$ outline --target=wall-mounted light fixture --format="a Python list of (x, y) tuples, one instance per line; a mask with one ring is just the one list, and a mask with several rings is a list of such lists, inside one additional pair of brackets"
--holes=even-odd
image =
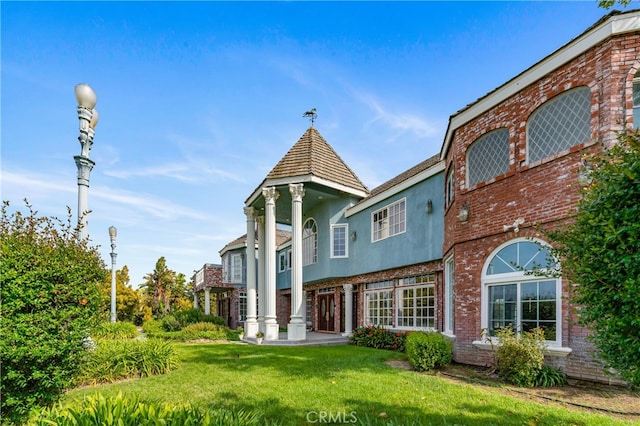
[(524, 224), (524, 218), (518, 218), (513, 224), (509, 225), (504, 225), (503, 228), (504, 232), (506, 232), (511, 229), (513, 229), (514, 233), (518, 233), (519, 231), (519, 226), (523, 224)]
[(458, 218), (461, 222), (466, 222), (468, 219), (469, 211), (469, 207), (468, 203), (466, 203), (460, 208)]
[(431, 214), (433, 211), (433, 204), (431, 199), (428, 199), (426, 205), (426, 214)]
[(350, 237), (352, 241), (356, 241), (357, 237), (357, 235), (355, 231), (352, 231)]

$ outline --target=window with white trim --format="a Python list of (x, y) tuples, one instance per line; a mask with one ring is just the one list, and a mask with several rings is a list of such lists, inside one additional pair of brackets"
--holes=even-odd
[(499, 329), (505, 327), (512, 327), (518, 332), (529, 331), (535, 328), (540, 328), (544, 331), (546, 340), (553, 345), (561, 345), (561, 330), (560, 326), (561, 310), (561, 278), (549, 278), (543, 274), (536, 275), (535, 270), (548, 270), (555, 269), (556, 265), (544, 243), (520, 239), (503, 245), (491, 255), (485, 266), (483, 276), (483, 328), (487, 329), (490, 336), (494, 336)]
[(374, 242), (405, 232), (406, 228), (406, 199), (402, 199), (398, 201), (372, 213), (372, 241)]
[(633, 127), (637, 129), (640, 127), (640, 70), (635, 75), (633, 82), (633, 88), (632, 92), (633, 102)]
[(238, 320), (240, 321), (244, 321), (246, 320), (247, 310), (247, 293), (243, 291), (239, 292), (238, 301)]
[(348, 224), (335, 224), (331, 226), (331, 258), (343, 258), (348, 257), (348, 246), (347, 242), (348, 228)]
[(445, 286), (444, 297), (445, 295), (444, 326), (445, 332), (454, 335), (454, 259), (451, 255), (445, 262), (444, 275), (445, 273)]
[(313, 218), (309, 218), (304, 224), (303, 228), (302, 237), (302, 247), (303, 267), (317, 262), (317, 226), (316, 222)]
[(232, 254), (231, 258), (232, 264), (232, 278), (231, 282), (236, 283), (242, 283), (243, 275), (243, 269), (242, 258), (241, 254)]
[(397, 311), (397, 319), (396, 324), (398, 328), (425, 329), (435, 329), (435, 274), (428, 274), (422, 276), (406, 278), (399, 281), (399, 286), (396, 290)]
[(283, 272), (287, 269), (288, 263), (287, 261), (288, 257), (287, 255), (288, 251), (284, 250), (279, 253), (279, 272)]
[(527, 162), (532, 163), (538, 161), (579, 144), (586, 142), (591, 138), (591, 90), (584, 85), (567, 91), (546, 102), (531, 114), (527, 122)]
[(478, 138), (471, 144), (467, 150), (467, 186), (471, 187), (481, 182), (487, 181), (499, 175), (506, 173), (509, 169), (509, 130), (505, 128), (501, 128), (487, 133)]
[(391, 327), (393, 316), (393, 296), (392, 281), (379, 282), (366, 284), (364, 296), (365, 317), (364, 319), (365, 325), (370, 325), (382, 327)]
[(230, 268), (229, 267), (230, 257), (228, 253), (225, 253), (222, 257), (222, 278), (223, 282), (227, 282), (227, 283), (231, 282)]
[(445, 208), (452, 204), (454, 197), (455, 192), (454, 181), (454, 169), (455, 168), (451, 167), (447, 174), (445, 185)]

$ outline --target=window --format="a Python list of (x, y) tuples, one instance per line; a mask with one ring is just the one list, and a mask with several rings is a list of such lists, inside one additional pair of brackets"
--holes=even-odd
[(640, 70), (635, 75), (633, 82), (633, 128), (640, 128)]
[(317, 262), (317, 225), (314, 219), (310, 218), (304, 223), (302, 237), (303, 267)]
[(372, 241), (376, 241), (405, 232), (405, 223), (406, 219), (405, 208), (406, 201), (403, 199), (374, 212), (372, 213)]
[(561, 304), (559, 296), (560, 292), (560, 279), (551, 279), (534, 273), (538, 269), (552, 269), (556, 267), (555, 261), (551, 259), (549, 251), (540, 243), (523, 240), (508, 243), (500, 248), (488, 259), (483, 276), (483, 318), (486, 314), (486, 321), (483, 321), (483, 328), (487, 328), (490, 335), (494, 336), (497, 330), (504, 327), (512, 327), (519, 332), (531, 330), (538, 327), (544, 330), (546, 340), (557, 345), (561, 344), (559, 324)]
[(490, 132), (480, 137), (474, 142), (470, 146), (467, 151), (467, 181), (469, 187), (488, 180), (494, 177), (507, 172), (509, 169), (509, 131), (505, 128), (501, 128)]
[(393, 293), (391, 280), (382, 282), (370, 283), (366, 285), (365, 298), (364, 302), (365, 310), (365, 324), (383, 327), (392, 326), (392, 313)]
[(288, 251), (281, 251), (279, 254), (279, 272), (282, 272), (286, 270), (288, 265), (288, 257), (287, 255)]
[(243, 278), (242, 257), (240, 254), (234, 254), (231, 256), (232, 266), (232, 278), (231, 282), (236, 283), (242, 283)]
[(444, 326), (445, 332), (453, 335), (454, 334), (454, 259), (452, 255), (445, 262), (445, 271), (444, 269), (445, 277), (445, 299)]
[(337, 224), (331, 226), (331, 258), (341, 258), (348, 257), (348, 248), (347, 243), (348, 225), (346, 224)]
[[(422, 276), (418, 277), (406, 278), (400, 281), (400, 286), (397, 290), (397, 326), (401, 328), (435, 328), (435, 276), (432, 274)], [(407, 287), (409, 285), (422, 284), (424, 283), (432, 283), (427, 285)]]
[(528, 159), (529, 163), (535, 162), (579, 144), (586, 142), (591, 136), (590, 124), (591, 110), (591, 93), (588, 87), (583, 86), (565, 92), (548, 101), (531, 114), (527, 124), (527, 139)]
[(222, 256), (222, 276), (223, 282), (231, 282), (231, 280), (229, 264), (230, 259), (228, 254), (226, 254)]
[(246, 320), (247, 310), (247, 293), (245, 292), (239, 292), (238, 303), (238, 320), (240, 321), (244, 321)]
[(445, 185), (445, 208), (449, 206), (453, 202), (455, 190), (454, 183), (454, 171), (452, 166), (447, 175)]

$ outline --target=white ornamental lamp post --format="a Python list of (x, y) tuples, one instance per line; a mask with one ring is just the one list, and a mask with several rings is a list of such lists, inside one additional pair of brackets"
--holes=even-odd
[(95, 126), (97, 125), (99, 116), (97, 111), (94, 108), (97, 102), (96, 94), (90, 86), (86, 84), (79, 84), (75, 86), (75, 94), (78, 104), (77, 108), (80, 134), (78, 138), (81, 145), (81, 154), (74, 157), (78, 172), (77, 183), (78, 181), (78, 218), (79, 236), (80, 240), (84, 240), (88, 238), (88, 223), (87, 219), (88, 211), (88, 193), (90, 173), (95, 163), (89, 157), (95, 133)]
[(117, 229), (113, 226), (109, 226), (109, 234), (111, 246), (111, 253), (110, 253), (112, 262), (111, 269), (111, 313), (110, 317), (111, 323), (116, 323), (116, 275), (115, 277), (116, 269), (116, 259), (117, 255), (115, 251), (116, 244), (115, 243), (117, 235)]

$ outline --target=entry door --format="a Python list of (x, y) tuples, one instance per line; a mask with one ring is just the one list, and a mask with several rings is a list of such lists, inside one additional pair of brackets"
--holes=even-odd
[(333, 293), (329, 294), (318, 294), (318, 303), (317, 307), (318, 313), (318, 331), (335, 331), (335, 326), (334, 322), (335, 314), (335, 303), (334, 294)]

